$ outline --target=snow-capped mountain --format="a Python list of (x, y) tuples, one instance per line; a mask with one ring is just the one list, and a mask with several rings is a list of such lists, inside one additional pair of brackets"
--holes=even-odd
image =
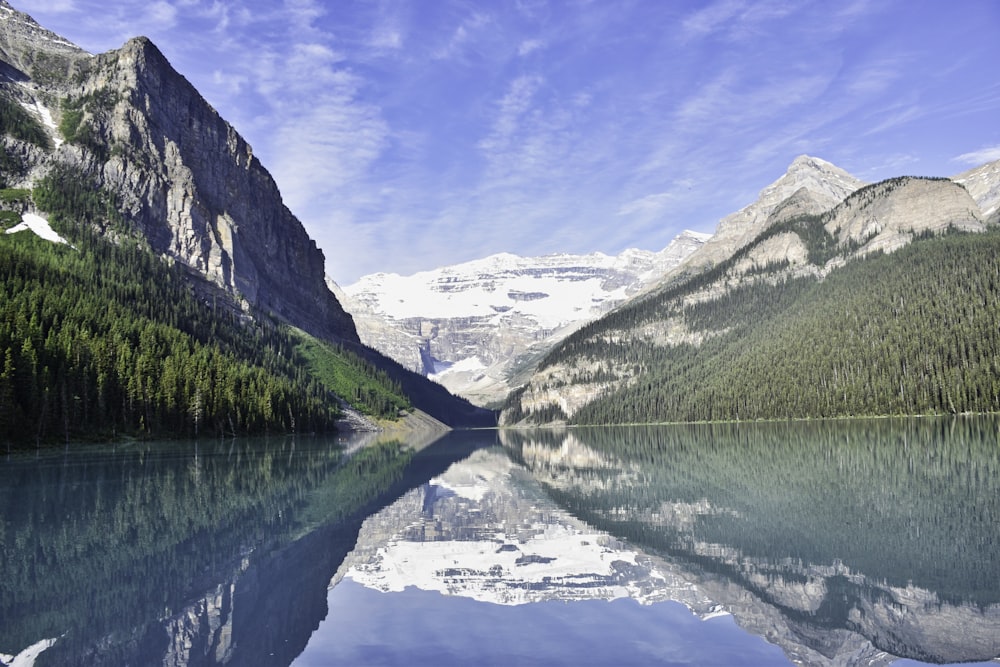
[(368, 275), (341, 290), (331, 285), (354, 319), (362, 341), (416, 371), (435, 379), (452, 391), (484, 405), (502, 399), (516, 382), (513, 377), (566, 335), (656, 283), (706, 242), (710, 235), (685, 231), (660, 252), (629, 249), (614, 257), (599, 253), (584, 255), (556, 254), (537, 258), (503, 254), (406, 276), (383, 273)]

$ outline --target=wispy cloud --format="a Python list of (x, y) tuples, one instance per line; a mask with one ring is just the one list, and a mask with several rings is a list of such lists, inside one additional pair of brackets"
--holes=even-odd
[(888, 60), (869, 65), (850, 77), (846, 85), (846, 90), (850, 95), (866, 97), (879, 94), (889, 88), (891, 84), (899, 80), (905, 68), (902, 58), (895, 58)]
[(314, 0), (284, 0), (283, 5), (284, 13), (294, 29), (306, 32), (311, 32), (315, 30), (315, 21), (324, 15), (326, 11), (322, 4)]
[(544, 42), (539, 39), (529, 39), (521, 42), (518, 48), (518, 55), (523, 57), (541, 49), (544, 47)]
[(245, 137), (278, 183), (284, 198), (325, 252), (336, 279), (376, 270), (410, 271), (502, 251), (522, 254), (663, 247), (683, 227), (708, 231), (723, 216), (745, 205), (799, 153), (817, 155), (865, 176), (886, 177), (892, 170), (939, 174), (955, 162), (978, 164), (997, 157), (994, 125), (1000, 106), (1000, 85), (983, 76), (983, 65), (1000, 57), (989, 31), (998, 14), (990, 3), (974, 3), (956, 10), (898, 0), (854, 0), (832, 4), (814, 0), (707, 0), (703, 2), (551, 2), (547, 0), (483, 3), (466, 0), (331, 2), (312, 0), (15, 0), (16, 6), (93, 53), (117, 47), (137, 33), (153, 38), (171, 61)]
[(475, 12), (466, 18), (455, 28), (447, 42), (435, 52), (433, 58), (437, 60), (449, 60), (463, 55), (465, 50), (491, 22), (490, 16), (483, 12)]
[(618, 216), (626, 216), (634, 214), (648, 215), (658, 213), (664, 209), (671, 200), (675, 198), (674, 194), (670, 192), (661, 192), (663, 193), (652, 194), (627, 202), (620, 207), (617, 213)]
[(490, 132), (488, 136), (479, 142), (479, 146), (488, 156), (493, 157), (509, 148), (514, 137), (519, 131), (523, 118), (531, 108), (534, 97), (543, 83), (543, 79), (536, 75), (522, 75), (512, 81), (506, 93), (497, 105), (497, 113)]
[(73, 0), (21, 0), (16, 3), (16, 8), (29, 14), (42, 9), (53, 12), (62, 13), (77, 11), (77, 3)]
[(168, 2), (161, 0), (160, 1), (151, 3), (148, 6), (149, 16), (152, 21), (166, 28), (170, 28), (176, 24), (178, 11), (175, 6)]
[(863, 136), (870, 136), (891, 130), (911, 122), (925, 114), (919, 106), (915, 104), (897, 105), (880, 114), (881, 120), (872, 127), (863, 132)]
[(683, 36), (688, 41), (701, 39), (715, 35), (729, 41), (744, 41), (758, 38), (767, 33), (768, 26), (797, 12), (800, 8), (794, 3), (790, 3), (779, 0), (760, 0), (753, 2), (742, 0), (719, 0), (687, 16), (682, 22)]
[(976, 166), (989, 162), (1000, 160), (1000, 145), (986, 147), (970, 152), (962, 154), (952, 158), (952, 161)]
[(741, 0), (723, 0), (711, 4), (686, 17), (682, 23), (683, 30), (688, 38), (699, 38), (716, 31), (728, 24), (742, 14), (745, 9), (745, 3)]

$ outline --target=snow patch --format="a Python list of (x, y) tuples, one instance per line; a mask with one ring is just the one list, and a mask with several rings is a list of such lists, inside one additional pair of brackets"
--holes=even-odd
[(58, 638), (42, 640), (26, 648), (16, 656), (12, 656), (0, 654), (0, 662), (9, 667), (32, 667), (40, 654), (52, 646), (57, 642)]
[[(37, 115), (45, 126), (49, 129), (56, 149), (58, 149), (64, 142), (60, 132), (59, 132), (50, 110), (45, 106), (36, 100), (33, 104), (29, 104), (22, 102), (21, 105), (30, 113)], [(21, 84), (26, 87), (28, 84)]]
[(429, 379), (436, 381), (445, 376), (450, 374), (461, 373), (473, 373), (484, 370), (487, 368), (478, 357), (473, 356), (453, 363), (435, 363), (435, 372), (428, 375)]
[(733, 615), (728, 611), (727, 611), (720, 605), (716, 605), (711, 611), (705, 614), (700, 615), (701, 621), (707, 621), (716, 618), (729, 616)]
[(26, 213), (22, 215), (22, 222), (17, 225), (6, 230), (5, 234), (11, 234), (26, 230), (30, 230), (40, 237), (48, 241), (68, 245), (68, 242), (63, 237), (53, 230), (48, 221), (36, 214), (30, 213)]

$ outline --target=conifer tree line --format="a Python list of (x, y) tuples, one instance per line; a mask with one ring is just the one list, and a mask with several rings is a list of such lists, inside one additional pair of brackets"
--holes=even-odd
[[(0, 236), (0, 443), (20, 445), (50, 441), (128, 435), (187, 436), (332, 431), (339, 416), (338, 396), (377, 416), (393, 416), (410, 405), (396, 382), (351, 351), (313, 340), (263, 316), (250, 323), (238, 310), (197, 299), (181, 267), (168, 265), (130, 233), (112, 195), (93, 186), (79, 171), (57, 170), (38, 184), (32, 198), (72, 245), (52, 244), (28, 232)], [(96, 231), (98, 227), (117, 231), (115, 244)]]
[[(599, 365), (599, 374), (624, 381), (572, 415), (571, 422), (583, 424), (839, 417), (843, 416), (993, 412), (1000, 410), (1000, 230), (980, 234), (952, 232), (936, 237), (925, 235), (891, 254), (877, 254), (851, 261), (822, 280), (810, 277), (748, 282), (713, 300), (685, 306), (683, 297), (724, 274), (729, 263), (624, 308), (578, 331), (544, 360), (540, 368), (580, 360)], [(614, 334), (667, 318), (680, 317), (688, 330), (702, 336), (701, 344), (664, 345)], [(815, 248), (826, 244), (814, 221), (805, 217), (795, 224), (813, 235)], [(507, 403), (513, 417), (543, 420), (519, 411), (518, 393)]]

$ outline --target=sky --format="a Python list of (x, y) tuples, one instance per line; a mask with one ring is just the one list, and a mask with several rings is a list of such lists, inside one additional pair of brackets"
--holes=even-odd
[(285, 202), (324, 252), (330, 277), (345, 286), (374, 271), (408, 274), (506, 252), (529, 257), (559, 252), (616, 254), (629, 247), (659, 251), (684, 229), (712, 233), (721, 218), (747, 205), (801, 153), (826, 159), (867, 182), (900, 175), (950, 176), (1000, 157), (1000, 6), (995, 0), (716, 0), (266, 0), (11, 0), (12, 5), (93, 54), (115, 49), (134, 36), (145, 35), (247, 141), (278, 184)]

